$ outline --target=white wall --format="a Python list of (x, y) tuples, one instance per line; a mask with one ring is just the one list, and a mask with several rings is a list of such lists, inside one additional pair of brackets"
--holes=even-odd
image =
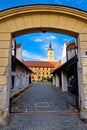
[[(29, 83), (29, 75), (27, 75), (24, 73), (17, 71), (16, 70), (17, 75), (16, 73), (16, 82), (15, 80), (16, 86), (14, 87), (18, 88), (22, 88), (28, 85)], [(27, 78), (26, 79), (26, 77), (27, 77)]]
[[(61, 60), (61, 64), (63, 64), (67, 61), (66, 52), (66, 44), (64, 43), (62, 55)], [(68, 51), (68, 60), (72, 59), (75, 55), (75, 53), (74, 49), (72, 49)], [(77, 49), (76, 52), (77, 54)]]
[[(22, 44), (20, 47), (16, 47), (16, 58), (21, 61), (22, 61)], [(12, 55), (14, 56), (15, 43), (15, 41), (16, 40), (12, 39)]]
[(61, 64), (64, 64), (66, 61), (66, 44), (64, 43), (62, 55), (61, 60)]
[(15, 41), (16, 40), (12, 39), (12, 54), (14, 57), (14, 53), (15, 45)]
[(62, 91), (68, 91), (68, 87), (67, 80), (67, 76), (66, 72), (62, 71), (61, 73), (62, 85)]
[[(12, 89), (11, 90), (11, 96), (12, 96), (18, 92), (19, 91), (21, 90), (19, 89), (22, 89), (28, 86), (29, 84), (29, 74), (27, 74), (27, 75), (17, 70), (16, 71), (16, 72), (14, 76), (15, 76), (14, 88)], [(12, 74), (13, 76), (13, 71)]]

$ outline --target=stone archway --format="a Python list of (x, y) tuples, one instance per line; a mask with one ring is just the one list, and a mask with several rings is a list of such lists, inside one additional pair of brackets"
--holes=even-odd
[(1, 124), (5, 124), (9, 115), (9, 92), (11, 80), (11, 43), (12, 37), (13, 37), (27, 33), (42, 31), (46, 31), (62, 33), (70, 35), (76, 37), (78, 42), (78, 63), (79, 91), (79, 100), (81, 103), (81, 118), (86, 119), (87, 119), (87, 80), (86, 82), (87, 74), (87, 27), (87, 13), (82, 11), (71, 8), (61, 6), (45, 5), (35, 5), (31, 6), (27, 6), (9, 9), (10, 10), (5, 10), (0, 12), (0, 122)]

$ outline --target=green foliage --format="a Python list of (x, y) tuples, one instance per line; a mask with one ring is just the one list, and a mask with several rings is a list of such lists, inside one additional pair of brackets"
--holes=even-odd
[(52, 78), (47, 77), (47, 81), (52, 82)]

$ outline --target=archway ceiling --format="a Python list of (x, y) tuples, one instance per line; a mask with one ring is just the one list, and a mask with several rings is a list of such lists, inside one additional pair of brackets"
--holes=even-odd
[[(0, 23), (8, 21), (12, 19), (16, 19), (20, 18), (20, 19), (24, 16), (32, 15), (30, 16), (32, 16), (36, 14), (37, 16), (37, 14), (41, 15), (45, 15), (46, 16), (48, 14), (59, 16), (63, 16), (69, 18), (75, 19), (77, 21), (77, 25), (79, 20), (82, 23), (80, 24), (87, 23), (87, 14), (86, 12), (71, 8), (62, 6), (46, 5), (31, 5), (33, 6), (28, 6), (18, 7), (3, 11), (0, 12)], [(12, 32), (11, 32), (14, 37), (17, 36), (28, 33), (37, 32), (42, 32), (40, 31), (45, 32), (43, 31), (50, 32), (54, 32), (61, 33), (69, 35), (76, 37), (77, 37), (79, 30), (79, 28), (77, 32), (75, 31), (77, 30), (71, 30), (73, 29), (69, 30), (71, 29), (68, 30), (68, 27), (64, 29), (60, 27), (58, 28), (55, 26), (51, 26), (47, 27), (45, 23), (45, 27), (43, 24), (43, 26), (38, 24), (38, 25), (32, 27), (32, 26), (28, 28), (23, 28), (25, 27), (18, 29), (17, 29)], [(77, 20), (78, 18), (78, 22)], [(83, 28), (83, 25), (82, 26)]]

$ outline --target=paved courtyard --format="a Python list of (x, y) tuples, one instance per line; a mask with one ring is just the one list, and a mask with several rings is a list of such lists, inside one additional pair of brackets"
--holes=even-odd
[[(66, 92), (64, 93), (65, 92), (62, 93), (59, 88), (55, 88), (54, 86), (49, 83), (42, 83), (38, 82), (40, 83), (33, 83), (31, 88), (29, 89), (20, 96), (13, 105), (12, 109), (13, 113), (14, 111), (17, 112), (32, 111), (65, 111), (70, 109), (71, 105), (74, 106), (75, 104), (74, 96), (73, 98), (68, 94)], [(71, 107), (74, 108), (76, 107)]]
[(70, 94), (67, 92), (60, 92), (62, 91), (58, 88), (55, 88), (52, 84), (48, 83), (44, 83), (36, 82), (34, 83), (32, 83), (32, 87), (31, 87), (26, 91), (13, 103), (12, 108), (12, 112), (10, 115), (10, 122), (8, 126), (6, 127), (0, 127), (0, 130), (75, 130), (73, 129), (80, 130), (87, 130), (87, 124), (84, 123), (80, 120), (79, 113), (75, 108), (75, 97)]

